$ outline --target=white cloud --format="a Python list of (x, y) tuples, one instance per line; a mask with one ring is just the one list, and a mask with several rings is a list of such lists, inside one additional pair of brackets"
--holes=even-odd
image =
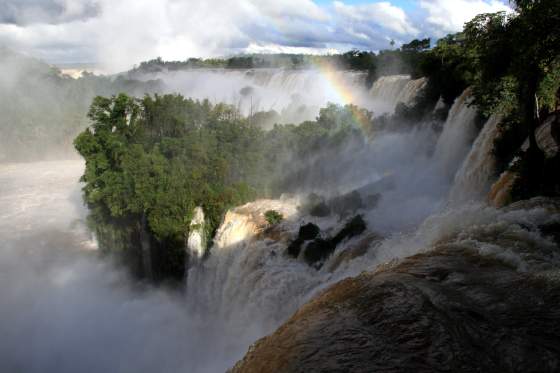
[[(308, 38), (319, 30), (313, 26), (329, 20), (329, 15), (311, 0), (216, 0), (194, 1), (168, 0), (96, 0), (97, 16), (59, 23), (50, 22), (52, 17), (43, 16), (44, 22), (39, 22), (37, 17), (33, 23), (18, 22), (0, 23), (0, 43), (54, 61), (67, 59), (74, 53), (74, 61), (92, 57), (107, 70), (116, 71), (126, 69), (140, 61), (159, 56), (169, 59), (183, 59), (195, 56), (207, 57), (241, 52), (254, 45), (276, 45), (289, 48), (294, 47), (313, 48), (314, 38)], [(79, 6), (79, 0), (49, 0), (58, 13), (69, 17), (83, 12), (85, 8)]]
[(406, 34), (413, 35), (418, 33), (418, 30), (412, 25), (403, 9), (395, 6), (388, 2), (380, 2), (355, 6), (347, 5), (340, 1), (334, 1), (333, 5), (336, 12), (345, 17), (357, 22), (373, 23), (381, 27), (399, 34)]
[(309, 54), (313, 55), (328, 54), (336, 54), (339, 50), (335, 48), (323, 48), (301, 47), (284, 46), (276, 44), (264, 43), (266, 44), (252, 42), (246, 49), (246, 53), (276, 53), (299, 54)]
[[(288, 51), (310, 53), (328, 53), (334, 50), (345, 51), (353, 48), (375, 50), (389, 48), (389, 41), (406, 42), (416, 37), (433, 35), (438, 36), (459, 30), (465, 22), (478, 13), (507, 9), (504, 4), (496, 0), (419, 0), (419, 7), (412, 17), (389, 0), (350, 5), (341, 0), (322, 6), (311, 0), (29, 0), (0, 0), (0, 44), (54, 62), (98, 62), (105, 71), (124, 70), (141, 61), (159, 56), (168, 59), (182, 60), (191, 57), (221, 56), (243, 52), (259, 52)], [(421, 21), (420, 12), (426, 15)]]
[(477, 14), (486, 13), (492, 13), (500, 11), (510, 11), (511, 9), (501, 1), (495, 0), (421, 0), (419, 4), (422, 9), (427, 12), (426, 22), (433, 27), (433, 32), (439, 37), (443, 36), (449, 33), (457, 32), (462, 30), (465, 23), (474, 18)]
[(322, 20), (326, 20), (330, 17), (326, 12), (310, 0), (277, 0), (273, 1), (267, 0), (253, 0), (250, 2), (262, 12), (262, 13), (272, 17), (285, 18), (298, 17), (307, 19)]

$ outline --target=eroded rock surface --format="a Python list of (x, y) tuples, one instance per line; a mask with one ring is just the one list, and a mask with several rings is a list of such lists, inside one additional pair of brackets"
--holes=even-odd
[(523, 209), (542, 209), (543, 222), (507, 220), (490, 226), (476, 226), (438, 243), (428, 251), (380, 267), (374, 272), (365, 272), (337, 283), (303, 306), (285, 323), (272, 334), (257, 341), (231, 371), (235, 373), (280, 372), (560, 372), (560, 251), (558, 247), (558, 201), (537, 199), (512, 205), (502, 212), (509, 219)]

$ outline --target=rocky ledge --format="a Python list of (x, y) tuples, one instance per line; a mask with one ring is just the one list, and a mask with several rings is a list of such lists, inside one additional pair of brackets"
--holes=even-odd
[[(437, 244), (428, 251), (339, 282), (302, 307), (283, 325), (272, 334), (256, 342), (241, 361), (232, 368), (232, 373), (282, 372), (560, 372), (560, 280), (558, 237), (558, 203), (537, 200), (532, 202), (546, 219), (545, 223), (499, 222), (491, 226), (475, 226), (468, 235), (464, 232)], [(508, 219), (516, 213), (514, 206), (503, 212)]]

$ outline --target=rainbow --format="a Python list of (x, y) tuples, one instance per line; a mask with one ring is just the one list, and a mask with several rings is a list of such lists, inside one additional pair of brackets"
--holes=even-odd
[(318, 70), (327, 83), (331, 90), (336, 96), (338, 103), (341, 103), (352, 112), (353, 119), (358, 126), (367, 133), (371, 131), (371, 117), (366, 110), (362, 109), (354, 104), (359, 101), (355, 94), (345, 81), (342, 78), (342, 74), (340, 74), (340, 70), (336, 70), (332, 64), (318, 60), (313, 63), (314, 67)]

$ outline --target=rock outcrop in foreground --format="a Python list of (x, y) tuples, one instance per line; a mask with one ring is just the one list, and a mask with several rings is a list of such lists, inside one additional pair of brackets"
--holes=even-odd
[[(559, 372), (560, 367), (560, 272), (557, 259), (560, 254), (557, 237), (546, 232), (551, 222), (532, 224), (513, 223), (507, 226), (501, 222), (492, 227), (475, 226), (468, 234), (464, 232), (437, 245), (432, 250), (380, 268), (376, 271), (341, 281), (301, 308), (278, 330), (254, 344), (245, 357), (230, 370), (235, 373), (282, 372)], [(542, 199), (536, 202), (546, 209), (554, 205)], [(514, 208), (504, 214), (516, 214)]]

